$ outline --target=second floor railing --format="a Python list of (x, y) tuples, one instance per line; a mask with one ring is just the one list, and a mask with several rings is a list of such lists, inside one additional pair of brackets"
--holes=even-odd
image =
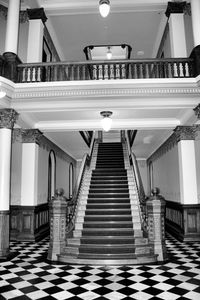
[(191, 58), (171, 58), (169, 59), (154, 59), (138, 60), (98, 61), (76, 62), (60, 62), (38, 63), (33, 63), (19, 64), (17, 67), (17, 73), (18, 75), (17, 82), (21, 83), (38, 82), (68, 81), (83, 80), (100, 80), (123, 79), (133, 79), (168, 78), (185, 78), (194, 77), (194, 60)]

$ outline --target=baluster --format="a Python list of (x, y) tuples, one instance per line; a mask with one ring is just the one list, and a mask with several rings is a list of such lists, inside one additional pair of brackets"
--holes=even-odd
[(172, 63), (174, 62), (170, 63), (171, 71), (172, 79), (175, 75), (175, 72), (174, 63)]
[(103, 64), (101, 65), (102, 71), (102, 78), (104, 81), (105, 77), (105, 65)]
[(108, 79), (111, 79), (111, 73), (110, 64), (108, 64)]
[(23, 77), (23, 81), (28, 82), (29, 74), (29, 68), (27, 67), (25, 67)]
[(165, 78), (169, 78), (169, 73), (168, 62), (164, 62), (164, 69), (165, 75), (164, 73), (165, 77)]
[(54, 65), (53, 68), (53, 73), (52, 71), (53, 75), (52, 81), (57, 81), (58, 79), (58, 67), (60, 66)]
[(137, 73), (137, 77), (139, 80), (140, 76), (140, 63), (137, 63), (136, 65)]
[(142, 78), (146, 78), (146, 68), (145, 63), (142, 63), (141, 67), (142, 69)]
[(187, 77), (186, 70), (186, 63), (184, 62), (182, 62), (182, 69), (183, 77)]
[(176, 70), (177, 75), (176, 73), (177, 78), (178, 77), (181, 77), (181, 70), (180, 65), (182, 65), (178, 62), (176, 62), (175, 64)]
[(99, 77), (100, 73), (99, 75), (100, 71), (99, 65), (96, 65), (96, 79), (99, 80)]
[(147, 69), (148, 75), (147, 73), (147, 78), (152, 78), (152, 76), (151, 71), (152, 67), (151, 63), (148, 63), (147, 65)]
[(116, 74), (117, 76), (116, 71), (117, 71), (116, 68), (116, 64), (114, 62), (113, 67), (113, 74), (115, 80), (116, 78)]
[(136, 78), (135, 71), (135, 67), (136, 67), (135, 63), (131, 63), (131, 79), (135, 79)]
[(123, 65), (125, 64), (119, 64), (119, 78), (121, 79), (123, 78), (122, 74), (123, 76)]

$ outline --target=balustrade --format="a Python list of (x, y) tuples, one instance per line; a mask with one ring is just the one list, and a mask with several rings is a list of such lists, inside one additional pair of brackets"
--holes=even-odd
[(178, 58), (174, 59), (156, 59), (136, 60), (104, 61), (70, 62), (72, 63), (64, 62), (38, 63), (26, 64), (19, 64), (17, 68), (18, 72), (18, 82), (41, 82), (64, 81), (87, 80), (100, 80), (123, 79), (153, 79), (160, 78), (186, 78), (194, 76), (194, 62), (192, 58)]

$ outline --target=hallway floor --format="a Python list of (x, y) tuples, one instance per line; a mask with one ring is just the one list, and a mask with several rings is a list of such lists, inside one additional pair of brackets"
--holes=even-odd
[(200, 300), (200, 243), (182, 243), (169, 236), (167, 240), (167, 246), (170, 260), (163, 264), (143, 265), (118, 267), (118, 266), (111, 267), (74, 265), (52, 264), (47, 261), (48, 240), (46, 239), (38, 243), (24, 242), (20, 243), (16, 242), (11, 242), (11, 250), (19, 254), (9, 261), (0, 262), (0, 299), (57, 299), (61, 300), (66, 299), (81, 299), (85, 300), (98, 299), (108, 299), (112, 300), (129, 299), (168, 299), (172, 300), (177, 299), (189, 299)]

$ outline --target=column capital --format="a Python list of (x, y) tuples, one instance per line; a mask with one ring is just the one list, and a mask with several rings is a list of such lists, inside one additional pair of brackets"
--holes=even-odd
[(27, 13), (28, 13), (29, 20), (32, 20), (41, 19), (43, 23), (45, 23), (47, 19), (46, 15), (44, 11), (44, 8), (36, 8), (34, 9), (27, 9)]
[(11, 129), (13, 128), (15, 123), (17, 119), (19, 114), (13, 109), (0, 109), (0, 128), (6, 128)]
[(200, 118), (200, 104), (199, 104), (193, 109), (195, 113), (195, 114), (199, 120)]
[(21, 133), (22, 139), (22, 143), (33, 143), (40, 144), (40, 140), (43, 135), (43, 134), (40, 130), (36, 129), (24, 129), (24, 131), (23, 129)]
[(170, 14), (175, 13), (175, 14), (184, 13), (184, 11), (186, 7), (186, 1), (182, 2), (178, 2), (179, 1), (175, 2), (168, 2), (168, 4), (165, 14), (167, 17), (168, 19), (170, 15)]
[(176, 137), (176, 141), (177, 143), (182, 140), (195, 140), (196, 135), (196, 131), (194, 126), (178, 126), (174, 129), (174, 133)]

